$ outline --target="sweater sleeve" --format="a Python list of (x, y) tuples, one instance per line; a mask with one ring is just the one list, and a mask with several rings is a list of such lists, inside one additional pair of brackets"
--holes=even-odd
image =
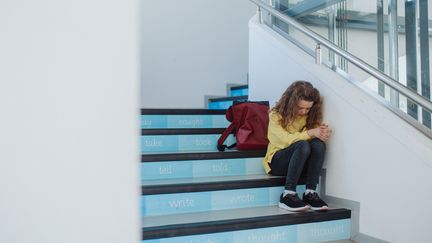
[(281, 148), (285, 148), (294, 143), (301, 140), (307, 140), (311, 139), (311, 138), (305, 129), (301, 131), (290, 132), (280, 126), (279, 122), (279, 118), (280, 119), (278, 115), (272, 112), (269, 116), (268, 138), (270, 143), (276, 147)]

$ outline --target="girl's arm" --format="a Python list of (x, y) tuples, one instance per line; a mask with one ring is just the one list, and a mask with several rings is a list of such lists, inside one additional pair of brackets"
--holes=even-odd
[(279, 122), (279, 118), (277, 114), (271, 113), (269, 118), (268, 137), (270, 143), (277, 147), (282, 148), (288, 147), (291, 144), (298, 141), (303, 140), (308, 140), (312, 138), (308, 133), (306, 130), (298, 132), (289, 132), (280, 126)]

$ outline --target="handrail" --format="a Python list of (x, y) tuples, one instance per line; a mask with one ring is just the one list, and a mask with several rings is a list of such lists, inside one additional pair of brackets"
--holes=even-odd
[(344, 50), (340, 48), (334, 44), (318, 34), (299, 23), (294, 19), (273, 8), (272, 6), (258, 0), (249, 0), (256, 4), (260, 8), (264, 9), (272, 15), (277, 17), (288, 24), (292, 25), (294, 27), (304, 34), (315, 40), (319, 44), (324, 46), (341, 56), (359, 68), (368, 73), (372, 76), (382, 81), (387, 85), (415, 102), (420, 105), (427, 110), (432, 113), (432, 102), (415, 92), (409, 89), (387, 75), (383, 73), (359, 58)]

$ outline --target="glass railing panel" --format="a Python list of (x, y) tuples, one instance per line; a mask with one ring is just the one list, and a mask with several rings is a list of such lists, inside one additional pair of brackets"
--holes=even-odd
[[(341, 1), (331, 6), (329, 6), (315, 13), (311, 13), (300, 18), (297, 20), (309, 27), (316, 26), (325, 29), (323, 32), (325, 37), (330, 41), (342, 48), (357, 56), (371, 65), (377, 68), (378, 66), (378, 60), (377, 51), (378, 47), (377, 43), (376, 18), (376, 0), (365, 0), (361, 1)], [(360, 10), (353, 10), (359, 7), (363, 8)], [(347, 64), (342, 64), (341, 67), (342, 67)], [(367, 46), (367, 50), (365, 50), (365, 46)]]
[[(347, 0), (330, 0), (326, 1), (314, 0), (275, 0), (263, 2), (272, 4), (274, 8), (295, 19), (326, 39), (391, 77), (398, 82), (430, 100), (430, 82), (431, 78), (429, 57), (432, 53), (428, 47), (430, 41), (428, 28), (431, 9), (426, 0), (420, 1), (365, 0), (361, 1)], [(431, 124), (431, 114), (420, 107), (382, 82), (375, 79), (371, 75), (323, 47), (321, 55), (324, 63), (331, 67), (340, 69), (366, 86), (389, 102), (394, 107), (399, 109), (430, 128)], [(267, 19), (267, 24), (295, 43), (308, 53), (313, 55), (316, 44), (312, 39), (277, 18), (273, 17)], [(423, 19), (419, 14), (423, 13)]]
[[(431, 89), (432, 72), (429, 70), (432, 70), (432, 63), (430, 59), (432, 55), (431, 36), (432, 36), (429, 30), (432, 26), (432, 3), (427, 0), (419, 0), (418, 3), (418, 15), (419, 37), (420, 61), (420, 72), (419, 74), (420, 78), (421, 95), (431, 100), (431, 94), (432, 88)], [(421, 116), (422, 123), (431, 128), (431, 113), (430, 113), (422, 109)]]
[[(417, 96), (412, 99), (412, 94), (400, 88), (401, 93), (391, 87), (403, 85), (411, 87), (407, 79), (410, 66), (406, 64), (412, 64), (412, 57), (407, 56), (407, 51), (415, 50), (416, 60), (420, 59), (419, 54), (419, 47), (412, 47), (406, 43), (405, 30), (405, 17), (399, 11), (404, 11), (405, 5), (397, 9), (398, 15), (395, 22), (388, 17), (392, 10), (379, 5), (376, 0), (365, 0), (359, 5), (358, 1), (344, 0), (332, 5), (321, 8), (304, 15), (300, 14), (294, 18), (304, 24), (310, 30), (330, 41), (337, 46), (355, 56), (368, 64), (370, 68), (375, 68), (377, 72), (381, 71), (391, 77), (398, 80), (399, 85), (387, 78), (384, 79), (389, 85), (373, 77), (371, 73), (322, 46), (320, 54), (323, 64), (336, 71), (348, 79), (356, 83), (370, 93), (382, 100), (390, 109), (399, 114), (403, 118), (423, 131), (426, 129), (430, 133), (430, 117), (431, 103), (422, 99), (418, 103), (413, 100), (419, 100)], [(264, 11), (262, 16), (268, 16), (262, 19), (269, 26), (313, 57), (315, 57), (317, 42), (301, 31)], [(283, 8), (292, 6), (292, 0), (263, 1), (273, 4), (273, 8), (278, 9), (286, 14), (287, 10)], [(417, 89), (410, 88), (422, 96), (422, 90), (417, 85)], [(388, 32), (392, 25), (388, 21), (395, 23), (393, 33)], [(394, 60), (390, 61), (390, 52), (394, 52)], [(418, 78), (422, 72), (418, 71), (413, 77)], [(367, 17), (362, 23), (357, 20), (363, 17)], [(381, 20), (376, 16), (382, 10)], [(415, 23), (414, 28), (416, 34), (419, 33)], [(377, 26), (379, 21), (381, 24), (381, 28)], [(415, 70), (419, 71), (419, 65)], [(395, 69), (397, 74), (393, 76)], [(428, 36), (427, 42), (431, 41)], [(396, 62), (398, 68), (394, 66)]]
[[(290, 13), (289, 8), (295, 8), (300, 2), (306, 5), (306, 2), (319, 2), (327, 4), (316, 4), (316, 6), (321, 6), (321, 8), (315, 8), (316, 11), (302, 14), (295, 10), (295, 19), (343, 49), (352, 53), (376, 68), (379, 67), (378, 63), (379, 56), (377, 55), (378, 51), (376, 24), (376, 0), (371, 0), (355, 1), (348, 1), (344, 0), (334, 1), (314, 1), (274, 0), (274, 8), (286, 13)], [(328, 56), (332, 64), (346, 71), (348, 63), (342, 59), (335, 58), (333, 53), (323, 53), (323, 56)], [(283, 30), (288, 31), (288, 25), (275, 17), (273, 24)], [(295, 36), (296, 32), (291, 30), (289, 34)], [(362, 71), (359, 75), (368, 78)], [(354, 9), (361, 7), (361, 11), (354, 11)], [(385, 62), (382, 56), (381, 63)], [(385, 65), (381, 65), (383, 71)]]

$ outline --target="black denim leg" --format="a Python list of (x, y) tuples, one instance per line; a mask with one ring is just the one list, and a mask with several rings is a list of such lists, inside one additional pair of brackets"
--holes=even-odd
[(326, 148), (326, 144), (318, 138), (313, 138), (309, 143), (311, 148), (311, 152), (305, 166), (307, 171), (306, 172), (306, 188), (309, 189), (315, 190), (317, 186), (319, 179), (320, 173), (322, 169), (325, 155)]
[(270, 164), (271, 170), (272, 175), (282, 176), (286, 176), (286, 180), (285, 189), (288, 190), (296, 191), (296, 187), (306, 161), (309, 157), (311, 152), (311, 147), (308, 141), (303, 140), (291, 144), (288, 148), (282, 149), (275, 153)]

